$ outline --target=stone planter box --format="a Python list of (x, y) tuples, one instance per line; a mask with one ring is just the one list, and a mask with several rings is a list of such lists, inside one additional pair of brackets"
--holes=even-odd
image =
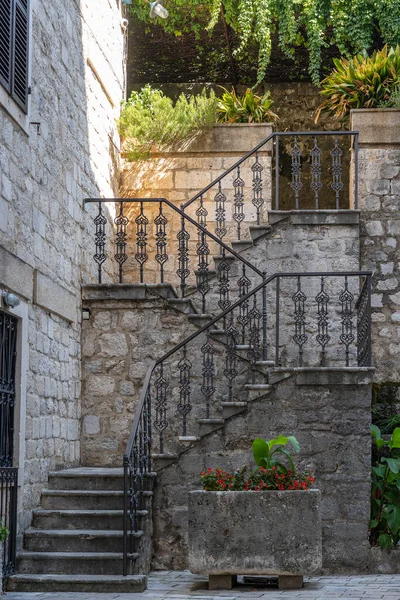
[(360, 132), (359, 139), (360, 145), (369, 145), (374, 146), (385, 145), (400, 145), (400, 109), (390, 108), (380, 108), (376, 109), (357, 109), (351, 110), (350, 116), (351, 120), (350, 129)]
[(322, 567), (322, 534), (320, 509), (321, 495), (319, 490), (305, 491), (219, 492), (193, 491), (189, 495), (189, 568), (191, 572), (209, 575), (210, 589), (231, 588), (238, 574), (255, 575), (278, 575), (280, 589), (302, 587), (303, 576), (317, 572)]

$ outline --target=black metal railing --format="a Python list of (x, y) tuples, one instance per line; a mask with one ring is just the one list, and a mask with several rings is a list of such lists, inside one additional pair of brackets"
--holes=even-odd
[[(181, 206), (186, 211), (194, 202), (197, 206), (203, 202), (207, 193), (215, 194), (215, 222), (222, 221), (222, 237), (226, 235), (225, 218), (225, 206), (228, 196), (222, 192), (223, 184), (229, 176), (233, 176), (234, 202), (233, 220), (237, 223), (237, 239), (240, 239), (241, 223), (245, 220), (255, 220), (259, 226), (263, 206), (277, 210), (326, 209), (339, 209), (358, 208), (358, 141), (359, 133), (355, 131), (309, 131), (307, 132), (275, 132), (271, 134), (223, 173)], [(271, 152), (272, 159), (275, 205), (271, 206), (264, 194), (266, 186), (262, 174), (268, 172), (270, 163), (264, 159), (264, 166), (260, 156), (261, 152)], [(251, 181), (246, 182), (243, 176), (243, 169), (251, 170)], [(256, 209), (255, 219), (249, 216), (250, 209)], [(243, 191), (244, 187), (248, 189), (246, 204)], [(227, 184), (223, 187), (228, 191), (231, 186)]]
[(126, 575), (135, 531), (138, 526), (138, 514), (143, 506), (143, 495), (146, 491), (146, 477), (151, 471), (152, 454), (166, 456), (179, 452), (180, 444), (198, 439), (199, 428), (211, 419), (221, 418), (221, 407), (226, 407), (238, 400), (246, 400), (250, 390), (268, 389), (268, 368), (276, 366), (295, 367), (367, 367), (371, 366), (370, 316), (371, 272), (317, 272), (312, 273), (278, 273), (266, 279), (205, 325), (150, 365), (144, 382), (124, 460), (124, 508), (125, 512), (124, 535), (124, 571)]
[[(263, 278), (264, 274), (259, 269), (205, 228), (204, 217), (200, 217), (200, 224), (165, 198), (137, 199), (87, 199), (86, 203), (96, 203), (98, 213), (93, 220), (96, 226), (94, 259), (98, 267), (98, 282), (102, 283), (104, 265), (108, 257), (106, 252), (107, 224), (103, 206), (107, 201), (117, 206), (116, 229), (110, 234), (115, 236), (115, 260), (118, 264), (118, 280), (121, 284), (124, 280), (124, 267), (131, 261), (128, 280), (136, 280), (140, 283), (164, 283), (166, 278), (166, 265), (171, 262), (168, 280), (173, 283), (176, 279), (181, 291), (181, 296), (193, 295), (198, 298), (199, 312), (204, 314), (208, 311), (223, 310), (229, 306)], [(128, 249), (127, 218), (124, 211), (127, 206), (138, 212), (135, 222), (136, 230), (131, 240), (136, 248), (136, 253), (129, 256)], [(174, 218), (178, 217), (178, 233), (174, 236), (172, 230), (168, 233), (168, 225)], [(211, 269), (210, 261), (213, 250), (215, 270)], [(232, 269), (233, 262), (239, 265), (239, 269)], [(152, 208), (156, 209), (151, 220), (150, 213)], [(214, 303), (213, 308), (208, 301), (212, 298)], [(153, 235), (150, 226), (154, 226)], [(132, 271), (132, 262), (136, 268)], [(150, 267), (146, 271), (146, 263)]]
[(1, 575), (3, 579), (15, 573), (16, 563), (17, 507), (18, 468), (0, 467), (0, 523), (9, 530), (9, 534), (3, 545), (3, 558), (1, 566)]

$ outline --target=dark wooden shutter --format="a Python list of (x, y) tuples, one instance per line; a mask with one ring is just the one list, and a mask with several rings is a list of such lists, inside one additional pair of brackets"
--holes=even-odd
[(8, 92), (11, 92), (11, 56), (12, 44), (13, 14), (13, 0), (0, 0), (0, 83), (6, 88)]
[(29, 26), (28, 20), (29, 10), (29, 0), (14, 0), (15, 5), (14, 16), (13, 38), (12, 51), (12, 76), (11, 95), (25, 113), (27, 113), (28, 97), (28, 48)]

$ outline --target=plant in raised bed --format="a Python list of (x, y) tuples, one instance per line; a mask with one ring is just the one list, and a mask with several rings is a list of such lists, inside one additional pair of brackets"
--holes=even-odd
[(372, 470), (371, 509), (370, 534), (370, 545), (378, 545), (389, 550), (400, 542), (400, 427), (396, 427), (389, 439), (383, 439), (380, 430), (376, 425), (372, 425), (371, 430), (373, 441), (377, 450), (377, 457)]
[(262, 96), (257, 95), (251, 89), (247, 89), (244, 95), (239, 96), (233, 87), (230, 93), (227, 89), (223, 88), (224, 92), (217, 105), (217, 123), (267, 123), (275, 121), (278, 117), (271, 109), (273, 102), (269, 91)]

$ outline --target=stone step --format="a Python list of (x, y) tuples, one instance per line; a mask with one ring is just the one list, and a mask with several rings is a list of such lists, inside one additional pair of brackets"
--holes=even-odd
[(222, 409), (224, 420), (243, 412), (247, 409), (249, 403), (245, 402), (221, 402), (220, 405)]
[(200, 314), (190, 313), (192, 314), (188, 314), (188, 317), (189, 321), (200, 328), (207, 324), (207, 322), (211, 321), (213, 317), (211, 314)]
[[(42, 492), (42, 506), (44, 509), (61, 510), (67, 509), (102, 510), (123, 510), (123, 491), (107, 490), (51, 490), (47, 489)], [(152, 491), (145, 491), (140, 494), (145, 498), (152, 497)], [(140, 508), (146, 509), (148, 507), (144, 506)]]
[[(48, 489), (55, 490), (101, 490), (108, 491), (110, 490), (119, 491), (123, 490), (124, 485), (123, 478), (123, 468), (104, 468), (81, 467), (49, 472)], [(154, 479), (157, 475), (154, 473), (150, 473), (145, 476), (147, 483), (147, 489), (152, 489)]]
[[(123, 530), (92, 530), (84, 529), (80, 530), (74, 529), (73, 530), (53, 529), (48, 530), (42, 529), (29, 528), (25, 533), (24, 538), (24, 548), (29, 551), (38, 552), (121, 552), (123, 541)], [(133, 532), (134, 543), (133, 550), (138, 552), (138, 544), (143, 535), (143, 530)]]
[(231, 240), (231, 245), (233, 250), (237, 253), (243, 252), (245, 250), (253, 246), (253, 240), (251, 239), (245, 239), (241, 240)]
[[(17, 554), (17, 572), (28, 574), (51, 574), (94, 575), (99, 574), (118, 575), (122, 574), (122, 553), (109, 553), (105, 552), (101, 553), (79, 552), (32, 552), (23, 550)], [(138, 557), (137, 552), (129, 555), (130, 562), (134, 562)]]
[(272, 392), (273, 386), (269, 384), (245, 384), (245, 388), (248, 392), (248, 397), (249, 401), (251, 401), (262, 397)]
[[(123, 526), (123, 510), (117, 510), (48, 510), (38, 509), (33, 512), (33, 527), (45, 529), (65, 529), (72, 530), (76, 529), (109, 530), (122, 530)], [(143, 528), (143, 522), (150, 513), (146, 510), (138, 511), (139, 523)]]
[(157, 454), (152, 454), (153, 463), (155, 468), (157, 472), (158, 471), (168, 466), (173, 463), (177, 462), (179, 458), (179, 456), (175, 454), (161, 453), (163, 454), (155, 453)]
[(251, 226), (249, 227), (250, 235), (253, 241), (255, 241), (260, 238), (270, 233), (272, 229), (272, 225), (261, 225), (257, 226)]
[(34, 593), (59, 592), (120, 593), (139, 593), (144, 591), (147, 587), (147, 577), (144, 575), (132, 575), (125, 577), (121, 575), (104, 575), (100, 574), (96, 575), (34, 574), (18, 574), (9, 578), (7, 582), (7, 590), (11, 592), (30, 592)]
[(200, 436), (206, 435), (224, 426), (225, 422), (224, 418), (211, 418), (209, 419), (196, 419), (200, 427)]
[(197, 313), (196, 308), (192, 301), (188, 298), (172, 299), (168, 300), (167, 304), (171, 307), (180, 312), (186, 314), (190, 314)]

